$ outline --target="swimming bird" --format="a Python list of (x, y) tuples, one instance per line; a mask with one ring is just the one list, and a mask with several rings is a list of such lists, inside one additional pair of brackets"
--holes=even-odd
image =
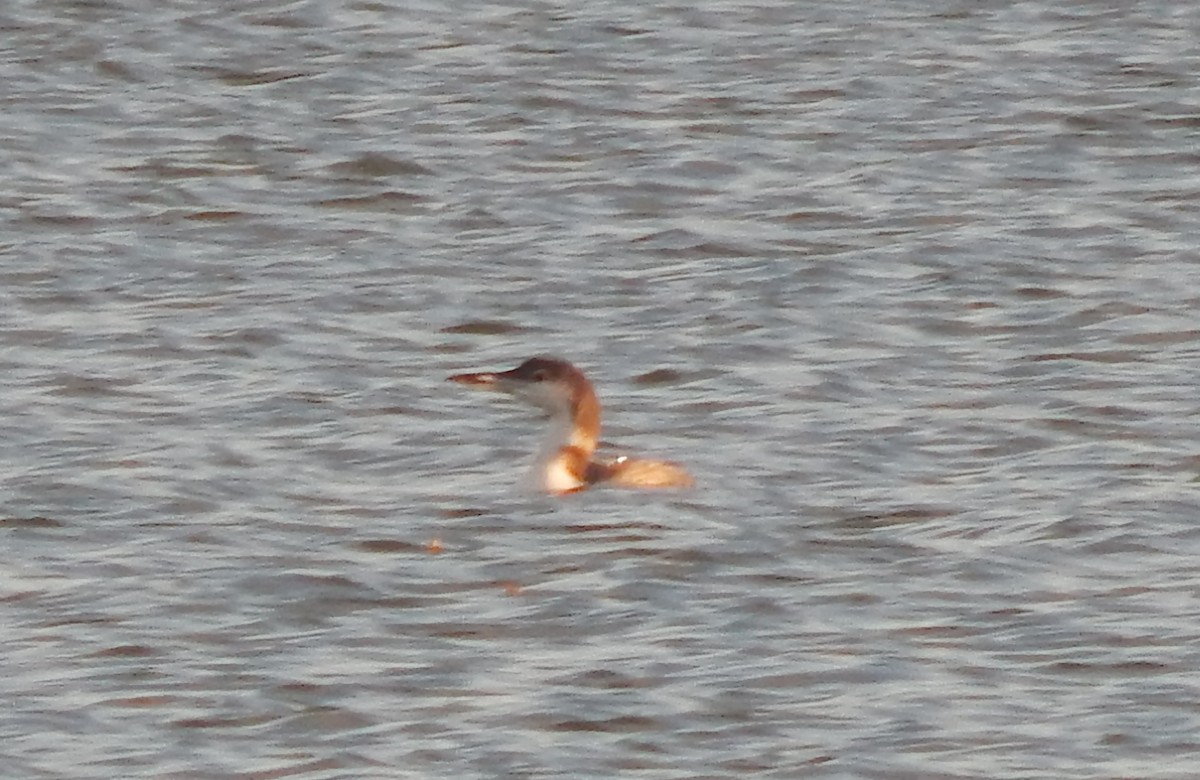
[(593, 460), (600, 430), (600, 406), (590, 382), (580, 370), (565, 360), (547, 357), (532, 357), (509, 371), (456, 374), (447, 380), (470, 386), (506, 392), (550, 414), (550, 426), (535, 459), (532, 476), (540, 488), (549, 493), (559, 495), (579, 491), (600, 483), (639, 488), (687, 487), (692, 484), (691, 477), (679, 466), (670, 462), (623, 457), (608, 461)]

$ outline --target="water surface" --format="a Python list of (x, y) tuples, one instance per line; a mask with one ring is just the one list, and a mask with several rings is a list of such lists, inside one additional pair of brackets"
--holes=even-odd
[[(920, 778), (1190, 779), (1200, 750), (1197, 368), (1200, 15), (1192, 5), (890, 3), (868, 8), (834, 3), (284, 3), (248, 11), (242, 3), (103, 1), (13, 4), (0, 11), (5, 240), (0, 248), (0, 410), (0, 594), (4, 656), (0, 751), (11, 778)], [(533, 353), (562, 354), (588, 371), (601, 393), (610, 448), (683, 461), (699, 483), (686, 493), (593, 491), (557, 501), (515, 487), (541, 421), (516, 405), (443, 382), (448, 373), (510, 367)]]

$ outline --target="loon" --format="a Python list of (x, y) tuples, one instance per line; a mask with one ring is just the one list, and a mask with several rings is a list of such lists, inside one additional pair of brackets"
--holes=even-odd
[(508, 393), (551, 414), (551, 425), (536, 458), (532, 475), (541, 489), (556, 496), (576, 492), (601, 483), (625, 487), (648, 488), (688, 487), (692, 485), (692, 479), (681, 467), (669, 462), (622, 457), (611, 461), (593, 461), (600, 429), (600, 406), (591, 384), (581, 371), (567, 361), (548, 357), (532, 357), (509, 371), (458, 374), (448, 377), (448, 381)]

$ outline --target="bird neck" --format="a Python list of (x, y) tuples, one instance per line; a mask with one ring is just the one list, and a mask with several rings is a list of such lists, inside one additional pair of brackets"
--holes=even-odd
[(560, 431), (565, 432), (565, 439), (560, 446), (569, 446), (579, 448), (589, 459), (595, 451), (600, 431), (600, 406), (591, 387), (583, 387), (572, 395), (566, 420), (560, 423)]
[(584, 388), (584, 392), (574, 393), (568, 405), (552, 415), (549, 428), (542, 441), (535, 460), (533, 476), (543, 489), (556, 493), (562, 493), (580, 489), (593, 481), (591, 477), (591, 459), (597, 447), (600, 425), (600, 406), (590, 388)]

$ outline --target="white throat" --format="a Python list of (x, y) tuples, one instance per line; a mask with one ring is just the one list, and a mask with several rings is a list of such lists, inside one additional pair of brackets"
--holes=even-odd
[(577, 445), (578, 433), (567, 408), (560, 408), (553, 412), (547, 429), (540, 441), (528, 479), (537, 489), (558, 493), (576, 489), (585, 484), (572, 473), (567, 460), (561, 457), (561, 452), (564, 447)]

